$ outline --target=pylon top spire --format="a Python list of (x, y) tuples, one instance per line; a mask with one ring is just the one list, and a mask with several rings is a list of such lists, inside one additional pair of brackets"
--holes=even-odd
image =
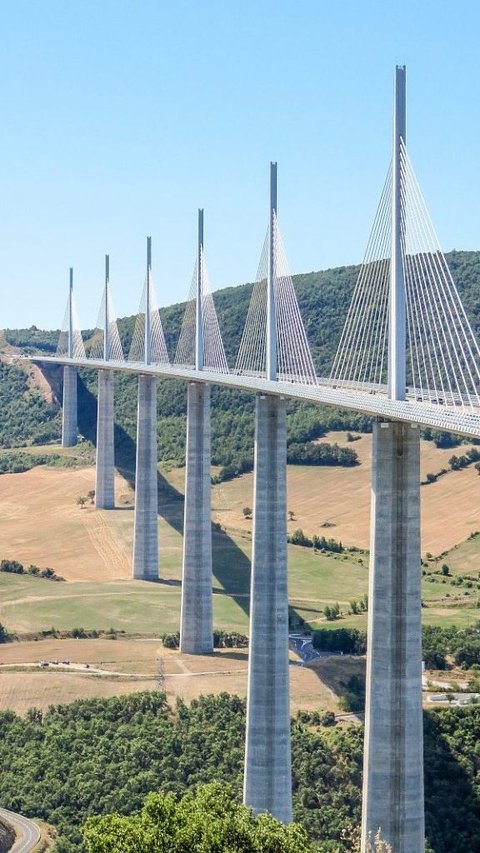
[(109, 255), (105, 254), (105, 287), (104, 310), (104, 360), (107, 361), (110, 357), (109, 334), (109, 326), (110, 322), (109, 313)]
[(406, 141), (406, 66), (396, 66), (394, 82), (393, 148), (392, 161), (392, 243), (390, 273), (389, 328), (388, 391), (391, 400), (404, 400), (406, 392), (406, 299), (404, 269), (405, 223), (405, 202), (402, 146)]
[(276, 298), (277, 254), (276, 230), (277, 208), (277, 162), (270, 162), (270, 200), (269, 223), (269, 244), (267, 290), (267, 338), (266, 361), (266, 379), (271, 380), (277, 380), (277, 334), (276, 311)]
[(71, 358), (73, 357), (73, 292), (73, 268), (69, 268), (69, 290), (68, 313), (68, 357)]
[(204, 342), (203, 319), (203, 260), (204, 238), (204, 210), (199, 208), (198, 215), (197, 254), (197, 270), (196, 293), (196, 315), (195, 338), (195, 366), (196, 370), (202, 370), (204, 366)]
[(151, 297), (151, 278), (152, 256), (152, 239), (149, 235), (147, 238), (147, 262), (146, 285), (146, 298), (145, 321), (145, 364), (148, 365), (151, 363)]

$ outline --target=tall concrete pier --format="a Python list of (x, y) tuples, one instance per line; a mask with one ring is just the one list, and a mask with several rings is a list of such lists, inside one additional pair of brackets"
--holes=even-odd
[(254, 498), (254, 515), (250, 609), (250, 626), (244, 802), (258, 812), (267, 811), (284, 823), (292, 821), (292, 797), (290, 729), (288, 629), (287, 537), (286, 524), (286, 406), (285, 400), (270, 396), (259, 396), (256, 403)]
[[(212, 581), (211, 485), (210, 397), (210, 388), (207, 384), (190, 382), (187, 391), (187, 428), (183, 556), (180, 638), (181, 652), (192, 654), (204, 654), (213, 652)], [(195, 352), (195, 369), (200, 373), (204, 366), (203, 270), (204, 226), (203, 210), (198, 210)]]
[(158, 503), (157, 458), (156, 407), (156, 380), (154, 376), (140, 375), (138, 379), (138, 400), (135, 499), (133, 571), (134, 579), (153, 580), (158, 578)]
[(213, 651), (212, 592), (211, 484), (210, 415), (210, 387), (205, 384), (191, 382), (188, 386), (188, 398), (185, 499), (180, 645), (181, 652), (192, 654), (206, 654)]
[(114, 508), (114, 378), (114, 371), (104, 370), (98, 370), (97, 423), (96, 468), (95, 502), (96, 508), (109, 509)]
[(424, 853), (423, 738), (421, 676), (421, 607), (419, 429), (414, 425), (382, 421), (373, 426), (373, 452), (368, 640), (362, 836), (362, 852), (367, 849), (368, 833), (374, 834), (381, 827), (382, 835), (396, 853)]
[[(134, 579), (153, 580), (158, 578), (158, 510), (157, 435), (156, 382), (155, 375), (139, 375), (138, 384), (137, 434), (136, 460), (134, 538), (133, 559), (133, 575)], [(147, 241), (147, 270), (144, 338), (146, 366), (151, 363), (151, 296), (150, 291), (151, 269), (151, 237)]]
[(77, 442), (78, 427), (77, 420), (77, 368), (72, 366), (65, 365), (63, 369), (63, 389), (62, 412), (62, 447), (68, 447), (75, 446)]
[[(250, 610), (250, 635), (244, 792), (244, 802), (258, 812), (267, 811), (284, 823), (292, 821), (292, 795), (289, 692), (288, 609), (286, 502), (286, 404), (284, 399), (271, 396), (258, 396), (256, 403), (254, 480), (254, 510)], [(277, 378), (276, 268), (277, 164), (272, 162), (270, 169), (270, 215), (267, 293), (266, 375), (271, 381)]]
[[(96, 472), (95, 502), (96, 508), (109, 509), (114, 508), (114, 373), (106, 370), (100, 370), (98, 374), (97, 417)], [(103, 359), (108, 362), (110, 356), (110, 328), (109, 305), (109, 255), (105, 256), (104, 322)]]

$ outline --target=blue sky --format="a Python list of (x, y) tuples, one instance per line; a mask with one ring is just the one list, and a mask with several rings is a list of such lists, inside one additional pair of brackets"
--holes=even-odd
[(407, 145), (444, 250), (480, 248), (480, 63), (478, 59), (479, 6), (470, 0), (381, 2), (356, 0), (228, 0), (0, 0), (0, 108), (1, 216), (0, 239), (1, 326), (56, 327), (62, 322), (70, 265), (74, 266), (77, 303), (82, 327), (95, 325), (102, 284), (104, 253), (110, 252), (112, 281), (118, 315), (136, 313), (143, 281), (146, 234), (153, 235), (154, 278), (160, 305), (182, 300), (188, 292), (194, 258), (197, 207), (204, 206), (207, 262), (214, 289), (253, 279), (267, 223), (269, 161), (279, 163), (279, 218), (293, 273), (361, 261), (389, 158), (394, 63), (407, 63), (408, 109)]

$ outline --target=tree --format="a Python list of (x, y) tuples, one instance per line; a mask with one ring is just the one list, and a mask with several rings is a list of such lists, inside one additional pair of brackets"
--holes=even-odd
[(87, 502), (87, 498), (83, 496), (79, 496), (76, 501), (77, 505), (81, 508), (85, 508), (84, 507)]
[(392, 847), (388, 843), (382, 839), (380, 828), (373, 839), (370, 832), (369, 837), (367, 844), (366, 853), (393, 853)]
[(7, 630), (0, 622), (0, 643), (4, 643), (8, 641), (9, 637), (9, 635)]
[(90, 501), (90, 502), (93, 506), (94, 502), (95, 496), (95, 489), (92, 489), (88, 491), (87, 496)]
[(250, 507), (246, 506), (244, 506), (242, 511), (245, 518), (250, 519), (252, 516), (252, 510)]
[(452, 470), (458, 470), (462, 467), (461, 464), (460, 458), (454, 454), (449, 458), (448, 463), (450, 466)]
[(178, 801), (170, 794), (152, 793), (147, 796), (141, 813), (126, 817), (115, 814), (95, 818), (88, 818), (82, 830), (88, 853), (178, 853), (202, 853), (213, 850), (217, 853), (280, 853), (314, 853), (303, 828), (295, 824), (283, 825), (267, 814), (255, 817), (250, 809), (236, 802), (234, 786), (217, 782), (198, 787), (195, 793), (188, 792)]
[(295, 515), (294, 511), (290, 510), (289, 509), (287, 514), (288, 516), (288, 521), (292, 521), (295, 520)]
[(327, 621), (334, 621), (338, 619), (340, 615), (340, 607), (338, 603), (330, 606), (329, 605), (325, 606), (323, 613)]

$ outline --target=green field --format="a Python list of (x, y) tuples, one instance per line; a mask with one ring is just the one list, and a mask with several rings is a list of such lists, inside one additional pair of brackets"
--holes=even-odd
[[(180, 608), (180, 571), (179, 548), (168, 554), (164, 562), (164, 579), (154, 583), (124, 580), (101, 582), (58, 583), (33, 577), (0, 573), (0, 622), (10, 630), (22, 634), (53, 628), (67, 630), (76, 627), (107, 629), (111, 627), (131, 633), (155, 634), (178, 629)], [(367, 591), (368, 555), (358, 553), (334, 554), (315, 553), (310, 549), (289, 545), (289, 591), (292, 610), (313, 627), (366, 627), (366, 614), (348, 615), (349, 601), (357, 600)], [(250, 539), (243, 535), (232, 538), (222, 533), (214, 532), (214, 622), (217, 627), (244, 632), (248, 631)], [(422, 592), (424, 606), (422, 613), (425, 624), (449, 624), (468, 625), (480, 618), (478, 586), (465, 590), (436, 575), (423, 577)], [(325, 605), (339, 602), (343, 614), (341, 620), (326, 622), (323, 612)]]

